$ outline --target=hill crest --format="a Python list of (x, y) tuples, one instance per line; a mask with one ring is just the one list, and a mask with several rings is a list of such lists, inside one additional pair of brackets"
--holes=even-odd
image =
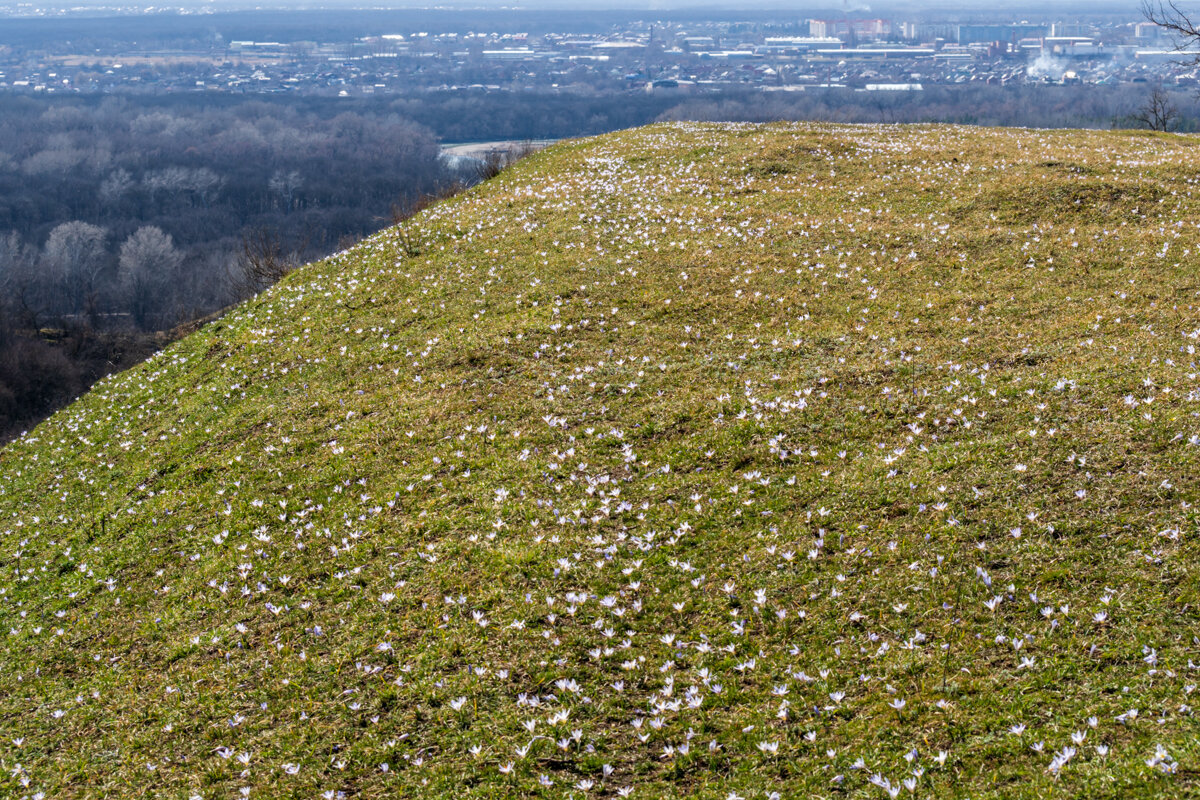
[(0, 689), (6, 698), (0, 788), (16, 796), (242, 796), (615, 796), (881, 796), (906, 784), (920, 795), (1145, 797), (1196, 789), (1196, 483), (1200, 454), (1194, 138), (1101, 132), (916, 127), (675, 124), (560, 144), (398, 227), (304, 270), (139, 367), (110, 379), (0, 453)]

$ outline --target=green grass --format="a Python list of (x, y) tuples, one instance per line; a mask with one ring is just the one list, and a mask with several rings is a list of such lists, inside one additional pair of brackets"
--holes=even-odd
[(633, 797), (886, 797), (872, 776), (916, 797), (1123, 797), (1200, 796), (1200, 727), (1191, 708), (1198, 676), (1200, 410), (1196, 138), (1138, 133), (887, 127), (663, 125), (555, 146), (395, 229), (304, 270), (139, 367), (109, 380), (0, 453), (0, 795), (59, 797), (611, 797), (629, 787)]

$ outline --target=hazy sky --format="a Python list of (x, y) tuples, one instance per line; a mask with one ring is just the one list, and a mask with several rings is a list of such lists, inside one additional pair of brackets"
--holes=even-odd
[[(1020, 13), (1044, 16), (1076, 12), (1091, 15), (1098, 13), (1127, 13), (1132, 17), (1140, 16), (1140, 0), (938, 0), (927, 1), (919, 0), (825, 0), (435, 0), (431, 2), (419, 0), (170, 0), (154, 3), (147, 1), (144, 6), (209, 8), (222, 10), (260, 8), (456, 8), (557, 8), (570, 9), (603, 8), (610, 10), (637, 9), (727, 8), (732, 11), (758, 9), (790, 10), (799, 15), (820, 10), (862, 9), (885, 13), (943, 10), (951, 14), (969, 10), (976, 12), (994, 12), (998, 15)], [(144, 4), (125, 0), (34, 0), (30, 5), (55, 8), (120, 7), (127, 8)]]

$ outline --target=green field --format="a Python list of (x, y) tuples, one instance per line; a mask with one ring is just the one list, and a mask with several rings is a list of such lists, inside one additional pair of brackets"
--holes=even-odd
[(110, 379), (0, 453), (0, 796), (48, 798), (735, 797), (1200, 797), (1200, 608), (1200, 138), (1144, 133), (786, 125), (662, 125), (552, 146), (484, 184), (289, 278), (137, 368)]

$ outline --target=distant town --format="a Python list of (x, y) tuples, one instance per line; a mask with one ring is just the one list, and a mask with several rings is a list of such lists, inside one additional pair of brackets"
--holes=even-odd
[[(584, 95), (626, 90), (669, 95), (703, 94), (736, 88), (770, 92), (919, 92), (932, 85), (1128, 84), (1149, 83), (1186, 87), (1198, 84), (1197, 52), (1179, 51), (1162, 27), (1141, 19), (1082, 21), (997, 20), (967, 23), (865, 17), (848, 12), (841, 18), (793, 18), (779, 12), (773, 17), (682, 20), (645, 18), (614, 21), (607, 30), (482, 32), (475, 30), (419, 31), (369, 18), (357, 35), (322, 38), (318, 27), (275, 37), (237, 38), (196, 14), (191, 17), (204, 35), (77, 36), (64, 39), (20, 41), (20, 32), (0, 35), (0, 92), (61, 94), (176, 93), (301, 94), (341, 97), (430, 91), (471, 93), (532, 91)], [(9, 14), (38, 17), (30, 6), (8, 8)], [(147, 15), (128, 15), (135, 23)]]

